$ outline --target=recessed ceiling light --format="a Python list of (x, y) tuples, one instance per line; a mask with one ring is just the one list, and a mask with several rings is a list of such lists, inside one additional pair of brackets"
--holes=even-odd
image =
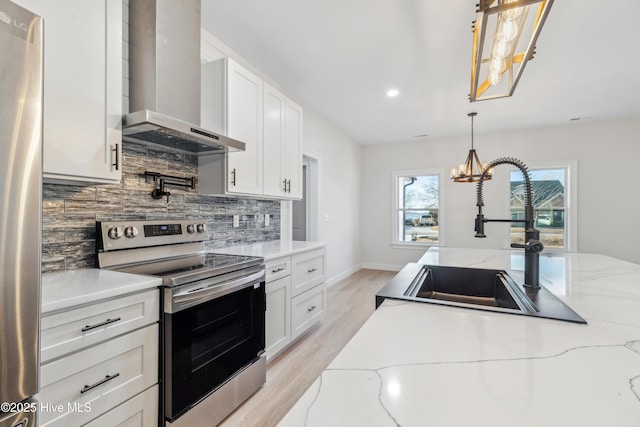
[(399, 93), (400, 92), (396, 89), (392, 89), (388, 90), (387, 93), (386, 93), (388, 97), (396, 97)]

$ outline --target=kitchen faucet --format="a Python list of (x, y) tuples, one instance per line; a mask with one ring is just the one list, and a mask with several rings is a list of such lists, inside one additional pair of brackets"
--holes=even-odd
[[(485, 222), (520, 222), (524, 223), (525, 229), (525, 244), (512, 243), (511, 248), (521, 248), (525, 250), (525, 263), (524, 268), (525, 280), (524, 287), (536, 291), (540, 288), (539, 281), (539, 253), (544, 249), (544, 245), (539, 240), (539, 232), (534, 226), (534, 212), (532, 198), (532, 189), (527, 167), (523, 162), (517, 159), (508, 157), (503, 157), (495, 160), (486, 165), (482, 172), (482, 176), (477, 186), (477, 199), (478, 213), (475, 222), (475, 238), (485, 238), (484, 229)], [(482, 213), (483, 201), (483, 186), (484, 178), (492, 168), (503, 164), (510, 164), (515, 166), (523, 173), (525, 184), (525, 219), (486, 219)]]

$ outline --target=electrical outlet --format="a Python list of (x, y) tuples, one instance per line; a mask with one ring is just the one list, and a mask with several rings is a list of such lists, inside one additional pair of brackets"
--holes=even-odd
[(240, 215), (236, 214), (237, 215), (233, 215), (233, 227), (235, 228), (239, 227), (239, 225)]
[(265, 219), (264, 223), (265, 227), (268, 227), (270, 224), (270, 216), (269, 214), (265, 214)]

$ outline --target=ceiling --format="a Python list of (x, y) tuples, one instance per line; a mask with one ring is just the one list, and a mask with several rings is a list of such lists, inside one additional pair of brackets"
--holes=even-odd
[[(470, 134), (468, 112), (478, 111), (473, 127), (476, 134), (569, 124), (571, 118), (581, 118), (581, 122), (640, 116), (640, 1), (636, 0), (555, 0), (537, 43), (535, 58), (529, 62), (512, 97), (469, 103), (468, 98), (470, 74), (472, 31), (476, 0), (262, 0), (202, 0), (202, 27), (276, 82), (293, 99), (315, 110), (359, 144), (369, 144), (425, 140)], [(386, 93), (392, 87), (400, 92), (396, 98), (387, 98)]]

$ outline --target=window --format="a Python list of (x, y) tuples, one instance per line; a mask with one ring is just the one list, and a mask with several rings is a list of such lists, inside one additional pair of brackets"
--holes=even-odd
[(394, 225), (394, 244), (417, 245), (442, 244), (441, 230), (442, 214), (440, 207), (441, 189), (440, 185), (442, 173), (421, 171), (415, 174), (410, 171), (394, 173), (395, 200)]
[[(570, 202), (569, 185), (571, 168), (567, 165), (562, 166), (538, 167), (530, 168), (529, 173), (532, 187), (534, 212), (534, 226), (540, 231), (540, 239), (544, 245), (546, 250), (568, 250), (575, 246), (570, 240), (576, 233), (569, 233), (575, 222), (573, 212), (569, 211)], [(510, 175), (510, 211), (512, 219), (524, 219), (525, 187), (522, 174), (519, 170), (511, 170)], [(510, 243), (524, 243), (524, 223), (511, 223), (510, 232)]]

